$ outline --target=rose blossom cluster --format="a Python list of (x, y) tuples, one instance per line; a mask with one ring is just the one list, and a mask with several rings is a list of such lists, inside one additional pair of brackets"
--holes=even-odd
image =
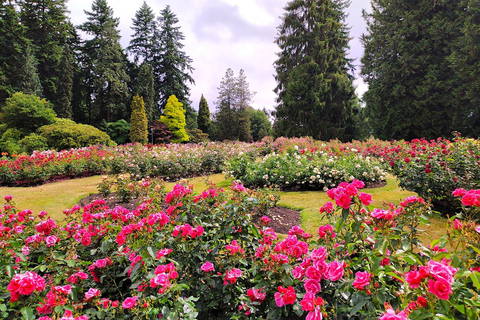
[(467, 191), (464, 189), (455, 189), (452, 194), (456, 197), (462, 197), (462, 203), (464, 206), (468, 206), (473, 207), (473, 206), (480, 207), (480, 190), (471, 190)]
[(300, 226), (294, 226), (288, 231), (288, 235), (294, 235), (300, 238), (307, 239), (311, 238), (312, 236), (312, 235), (303, 230)]
[(27, 271), (21, 274), (16, 274), (12, 279), (6, 289), (10, 292), (11, 296), (10, 302), (14, 302), (17, 301), (20, 295), (30, 295), (35, 292), (40, 292), (45, 290), (45, 279), (34, 272)]
[(447, 261), (443, 260), (439, 262), (431, 260), (427, 264), (427, 266), (421, 266), (416, 270), (405, 273), (405, 280), (412, 289), (417, 288), (421, 285), (423, 280), (428, 280), (428, 291), (438, 297), (439, 299), (448, 300), (452, 290), (451, 286), (454, 281), (454, 277), (458, 269), (455, 268), (449, 265)]
[(165, 197), (165, 201), (168, 205), (173, 200), (179, 200), (192, 193), (192, 189), (191, 188), (187, 188), (181, 184), (176, 184), (171, 192), (167, 193)]
[(237, 280), (237, 279), (241, 277), (243, 273), (242, 271), (236, 268), (233, 268), (228, 270), (227, 269), (224, 280), (224, 285), (227, 285), (229, 281), (231, 283), (229, 284), (234, 284)]
[(228, 252), (229, 250), (230, 255), (234, 255), (235, 253), (244, 254), (244, 249), (240, 246), (236, 240), (232, 240), (231, 244), (226, 245), (225, 248)]
[(204, 229), (202, 226), (198, 225), (198, 226), (194, 228), (189, 224), (187, 223), (183, 225), (176, 225), (174, 229), (172, 234), (174, 238), (180, 235), (180, 236), (185, 239), (189, 236), (192, 240), (199, 236), (203, 235)]
[[(327, 194), (330, 198), (330, 199), (334, 200), (336, 205), (341, 207), (344, 209), (349, 209), (353, 197), (358, 195), (363, 205), (369, 206), (372, 202), (372, 198), (371, 195), (364, 193), (359, 193), (358, 189), (364, 188), (365, 183), (361, 181), (355, 179), (351, 183), (341, 182), (337, 188), (328, 189)], [(330, 205), (327, 207), (322, 207), (321, 212), (329, 212), (333, 211)]]
[[(209, 198), (216, 198), (218, 195), (217, 190), (213, 189), (209, 189), (209, 190), (204, 191), (199, 195), (194, 197), (194, 198), (193, 202), (196, 203), (201, 200), (203, 200)], [(223, 188), (219, 191), (223, 192)]]
[(165, 292), (171, 285), (170, 280), (176, 279), (178, 276), (174, 262), (171, 263), (157, 266), (154, 272), (155, 276), (150, 279), (150, 287), (155, 288), (160, 287), (158, 291), (160, 295)]
[(277, 252), (282, 253), (295, 258), (299, 258), (304, 255), (308, 253), (308, 245), (307, 243), (302, 241), (298, 241), (297, 236), (293, 235), (289, 235), (287, 238), (280, 242), (275, 246), (274, 251)]

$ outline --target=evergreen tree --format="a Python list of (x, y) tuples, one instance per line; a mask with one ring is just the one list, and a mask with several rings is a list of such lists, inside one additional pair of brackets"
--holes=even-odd
[(130, 141), (145, 144), (148, 142), (148, 123), (143, 99), (140, 95), (135, 95), (132, 104), (131, 108), (132, 110), (130, 122)]
[(457, 8), (458, 20), (463, 22), (461, 26), (462, 35), (454, 40), (452, 54), (448, 58), (452, 65), (458, 80), (455, 84), (454, 89), (454, 95), (459, 109), (454, 118), (454, 122), (453, 127), (464, 135), (475, 137), (480, 137), (480, 76), (480, 2), (476, 0), (463, 0)]
[(171, 95), (175, 95), (187, 111), (191, 101), (188, 100), (190, 90), (187, 83), (195, 84), (191, 74), (194, 70), (191, 66), (192, 59), (185, 54), (182, 50), (184, 46), (181, 42), (185, 38), (179, 26), (175, 26), (179, 21), (176, 15), (171, 11), (169, 6), (167, 5), (158, 18), (158, 31), (156, 37), (154, 72), (156, 81), (156, 88), (159, 93), (159, 105), (164, 106)]
[(161, 116), (160, 121), (167, 125), (168, 129), (171, 131), (174, 136), (171, 142), (176, 143), (186, 142), (189, 141), (189, 137), (185, 129), (186, 124), (185, 117), (185, 111), (181, 103), (174, 95), (170, 96), (164, 109), (164, 116)]
[(463, 107), (453, 93), (460, 80), (455, 77), (455, 73), (447, 58), (452, 54), (452, 43), (461, 37), (461, 20), (458, 14), (460, 0), (444, 1), (434, 1), (428, 0), (412, 1), (402, 0), (394, 1), (372, 0), (372, 13), (364, 13), (367, 23), (367, 33), (362, 38), (366, 53), (362, 59), (362, 74), (369, 87), (363, 98), (367, 102), (365, 111), (376, 137), (383, 139), (410, 139), (423, 137), (430, 139), (440, 136), (450, 136), (452, 130), (462, 130), (454, 123)]
[(72, 26), (69, 22), (66, 15), (67, 10), (66, 5), (66, 0), (17, 0), (21, 11), (21, 22), (26, 28), (26, 37), (31, 40), (35, 57), (38, 62), (38, 72), (45, 98), (55, 104), (56, 104), (58, 85), (61, 84), (60, 79), (64, 71), (60, 67), (60, 62), (64, 51), (63, 47), (68, 42), (69, 30)]
[(72, 110), (73, 85), (75, 68), (74, 65), (75, 63), (73, 54), (70, 47), (65, 43), (63, 50), (61, 58), (59, 64), (59, 68), (64, 71), (59, 75), (59, 81), (57, 87), (56, 101), (54, 105), (54, 110), (58, 116), (58, 117), (72, 119), (73, 115)]
[(154, 80), (153, 71), (152, 67), (146, 62), (143, 62), (140, 67), (138, 75), (135, 82), (134, 93), (135, 94), (142, 96), (145, 103), (145, 110), (149, 125), (152, 124), (153, 120), (158, 119), (160, 116), (159, 108), (156, 107), (155, 100)]
[(145, 1), (135, 14), (135, 18), (133, 19), (133, 25), (131, 28), (134, 32), (131, 38), (128, 50), (133, 54), (135, 63), (140, 61), (152, 63), (154, 59), (155, 35), (157, 31), (155, 17), (151, 8), (150, 8)]
[(108, 5), (106, 0), (95, 0), (92, 5), (92, 12), (85, 11), (88, 21), (78, 27), (94, 38), (84, 41), (84, 65), (86, 73), (86, 83), (91, 85), (90, 92), (85, 95), (86, 99), (92, 99), (86, 103), (89, 114), (90, 121), (94, 123), (99, 123), (104, 118), (108, 123), (125, 117), (127, 113), (128, 91), (128, 81), (130, 80), (126, 72), (126, 67), (127, 59), (119, 42), (120, 36), (118, 29), (119, 19), (113, 17), (113, 11)]
[(211, 122), (210, 117), (210, 112), (208, 104), (202, 93), (201, 99), (199, 104), (198, 119), (197, 123), (198, 127), (201, 131), (205, 133), (209, 133), (210, 126)]
[(253, 141), (260, 141), (266, 136), (270, 136), (272, 132), (271, 124), (268, 118), (267, 114), (267, 110), (256, 110), (250, 107), (249, 112), (251, 127)]
[(254, 93), (250, 92), (244, 71), (240, 70), (239, 76), (235, 77), (233, 70), (229, 68), (222, 80), (218, 89), (219, 91), (216, 103), (217, 107), (217, 111), (215, 115), (215, 125), (216, 131), (214, 137), (219, 140), (230, 140), (251, 141), (250, 120), (248, 109), (250, 106)]
[(16, 91), (21, 92), (25, 94), (31, 95), (35, 95), (42, 98), (42, 88), (39, 76), (37, 67), (38, 63), (31, 49), (31, 45), (27, 45), (23, 54), (20, 59), (22, 67), (17, 75), (18, 81)]
[(287, 3), (276, 41), (281, 50), (275, 63), (277, 85), (274, 91), (278, 94), (274, 128), (276, 136), (311, 136), (316, 139), (328, 140), (334, 138), (346, 140), (344, 133), (348, 128), (348, 122), (355, 97), (352, 75), (348, 73), (352, 63), (345, 57), (348, 47), (348, 31), (344, 21), (345, 17), (344, 11), (348, 3), (344, 0), (295, 0)]

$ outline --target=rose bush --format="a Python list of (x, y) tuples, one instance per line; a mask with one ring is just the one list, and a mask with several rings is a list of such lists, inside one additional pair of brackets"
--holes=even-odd
[[(120, 207), (108, 208), (101, 199), (82, 208), (78, 206), (65, 210), (65, 220), (61, 223), (53, 221), (46, 212), (35, 214), (28, 210), (18, 211), (11, 196), (6, 196), (0, 219), (0, 317), (10, 319), (172, 319), (475, 319), (480, 316), (480, 269), (479, 190), (456, 190), (455, 195), (463, 204), (462, 214), (448, 224), (445, 238), (433, 241), (428, 247), (419, 241), (420, 225), (425, 223), (429, 205), (421, 197), (411, 197), (397, 205), (388, 204), (383, 208), (372, 208), (370, 195), (360, 192), (365, 183), (355, 180), (341, 183), (326, 193), (333, 201), (321, 206), (319, 214), (325, 215), (325, 222), (314, 236), (296, 226), (280, 239), (268, 225), (256, 226), (251, 222), (256, 206), (273, 204), (267, 192), (250, 190), (236, 182), (229, 191), (213, 187), (196, 195), (189, 183), (179, 184), (169, 193), (158, 190), (151, 184), (143, 202), (133, 212)], [(451, 250), (444, 249), (447, 242)]]

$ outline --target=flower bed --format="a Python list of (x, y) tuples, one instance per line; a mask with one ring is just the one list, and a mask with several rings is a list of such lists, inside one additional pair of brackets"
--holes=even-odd
[(286, 190), (320, 190), (325, 191), (329, 188), (336, 187), (343, 181), (352, 181), (359, 178), (368, 183), (385, 181), (386, 172), (382, 168), (382, 163), (375, 159), (355, 154), (350, 154), (339, 157), (329, 155), (322, 151), (295, 148), (287, 152), (279, 154), (275, 153), (268, 154), (259, 162), (246, 155), (236, 157), (229, 161), (225, 171), (226, 175), (242, 181), (246, 186), (253, 187), (273, 186)]
[[(107, 319), (305, 319), (477, 319), (480, 315), (480, 264), (479, 260), (480, 228), (477, 221), (480, 202), (480, 190), (457, 190), (455, 195), (462, 198), (464, 206), (463, 220), (452, 220), (448, 227), (448, 236), (425, 246), (418, 241), (419, 225), (427, 220), (424, 215), (428, 209), (422, 198), (410, 197), (397, 206), (389, 205), (384, 208), (372, 208), (370, 195), (360, 191), (364, 183), (354, 180), (329, 190), (328, 194), (336, 204), (326, 203), (319, 211), (330, 219), (330, 223), (320, 226), (317, 235), (306, 234), (300, 227), (292, 228), (287, 237), (280, 241), (272, 228), (253, 226), (251, 213), (255, 207), (268, 208), (274, 200), (267, 193), (248, 190), (238, 183), (229, 192), (213, 187), (195, 196), (189, 186), (180, 184), (167, 194), (154, 183), (144, 183), (146, 199), (133, 212), (120, 207), (108, 208), (100, 200), (82, 208), (78, 206), (65, 211), (66, 221), (61, 227), (44, 212), (36, 215), (29, 210), (19, 211), (14, 207), (12, 197), (7, 196), (0, 218), (0, 317), (11, 319)], [(444, 247), (447, 239), (454, 250), (448, 252)], [(164, 211), (160, 210), (163, 201), (169, 207)]]

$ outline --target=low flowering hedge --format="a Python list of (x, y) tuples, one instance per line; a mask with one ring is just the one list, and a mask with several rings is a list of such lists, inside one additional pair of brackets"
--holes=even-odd
[[(379, 319), (478, 319), (480, 315), (480, 228), (478, 221), (480, 190), (456, 190), (454, 195), (464, 204), (461, 219), (451, 219), (447, 227), (447, 236), (426, 246), (419, 242), (420, 225), (427, 221), (428, 204), (420, 197), (410, 197), (397, 206), (390, 204), (383, 208), (372, 208), (372, 195), (362, 192), (363, 182), (354, 179), (351, 183), (344, 182), (327, 192), (332, 201), (325, 204), (319, 210), (328, 222), (320, 226), (316, 235), (310, 235), (296, 225), (281, 241), (269, 225), (257, 226), (252, 223), (252, 213), (258, 205), (272, 206), (275, 200), (263, 191), (253, 191), (236, 182), (229, 192), (213, 186), (197, 195), (187, 183), (178, 184), (167, 194), (153, 183), (144, 185), (145, 200), (132, 212), (121, 207), (109, 208), (100, 199), (82, 208), (78, 206), (64, 211), (65, 221), (60, 225), (45, 212), (36, 213), (16, 209), (12, 196), (6, 196), (0, 219), (0, 317), (10, 319), (165, 319)], [(444, 249), (447, 242), (453, 250)]]
[(256, 161), (247, 155), (236, 156), (228, 162), (225, 170), (226, 176), (241, 180), (247, 187), (276, 187), (285, 190), (320, 190), (325, 191), (329, 188), (335, 187), (344, 181), (352, 181), (357, 178), (367, 182), (384, 182), (387, 172), (382, 167), (382, 163), (375, 159), (356, 154), (337, 156), (332, 156), (324, 152), (313, 149), (301, 149), (297, 147), (288, 152), (267, 154), (261, 161)]

